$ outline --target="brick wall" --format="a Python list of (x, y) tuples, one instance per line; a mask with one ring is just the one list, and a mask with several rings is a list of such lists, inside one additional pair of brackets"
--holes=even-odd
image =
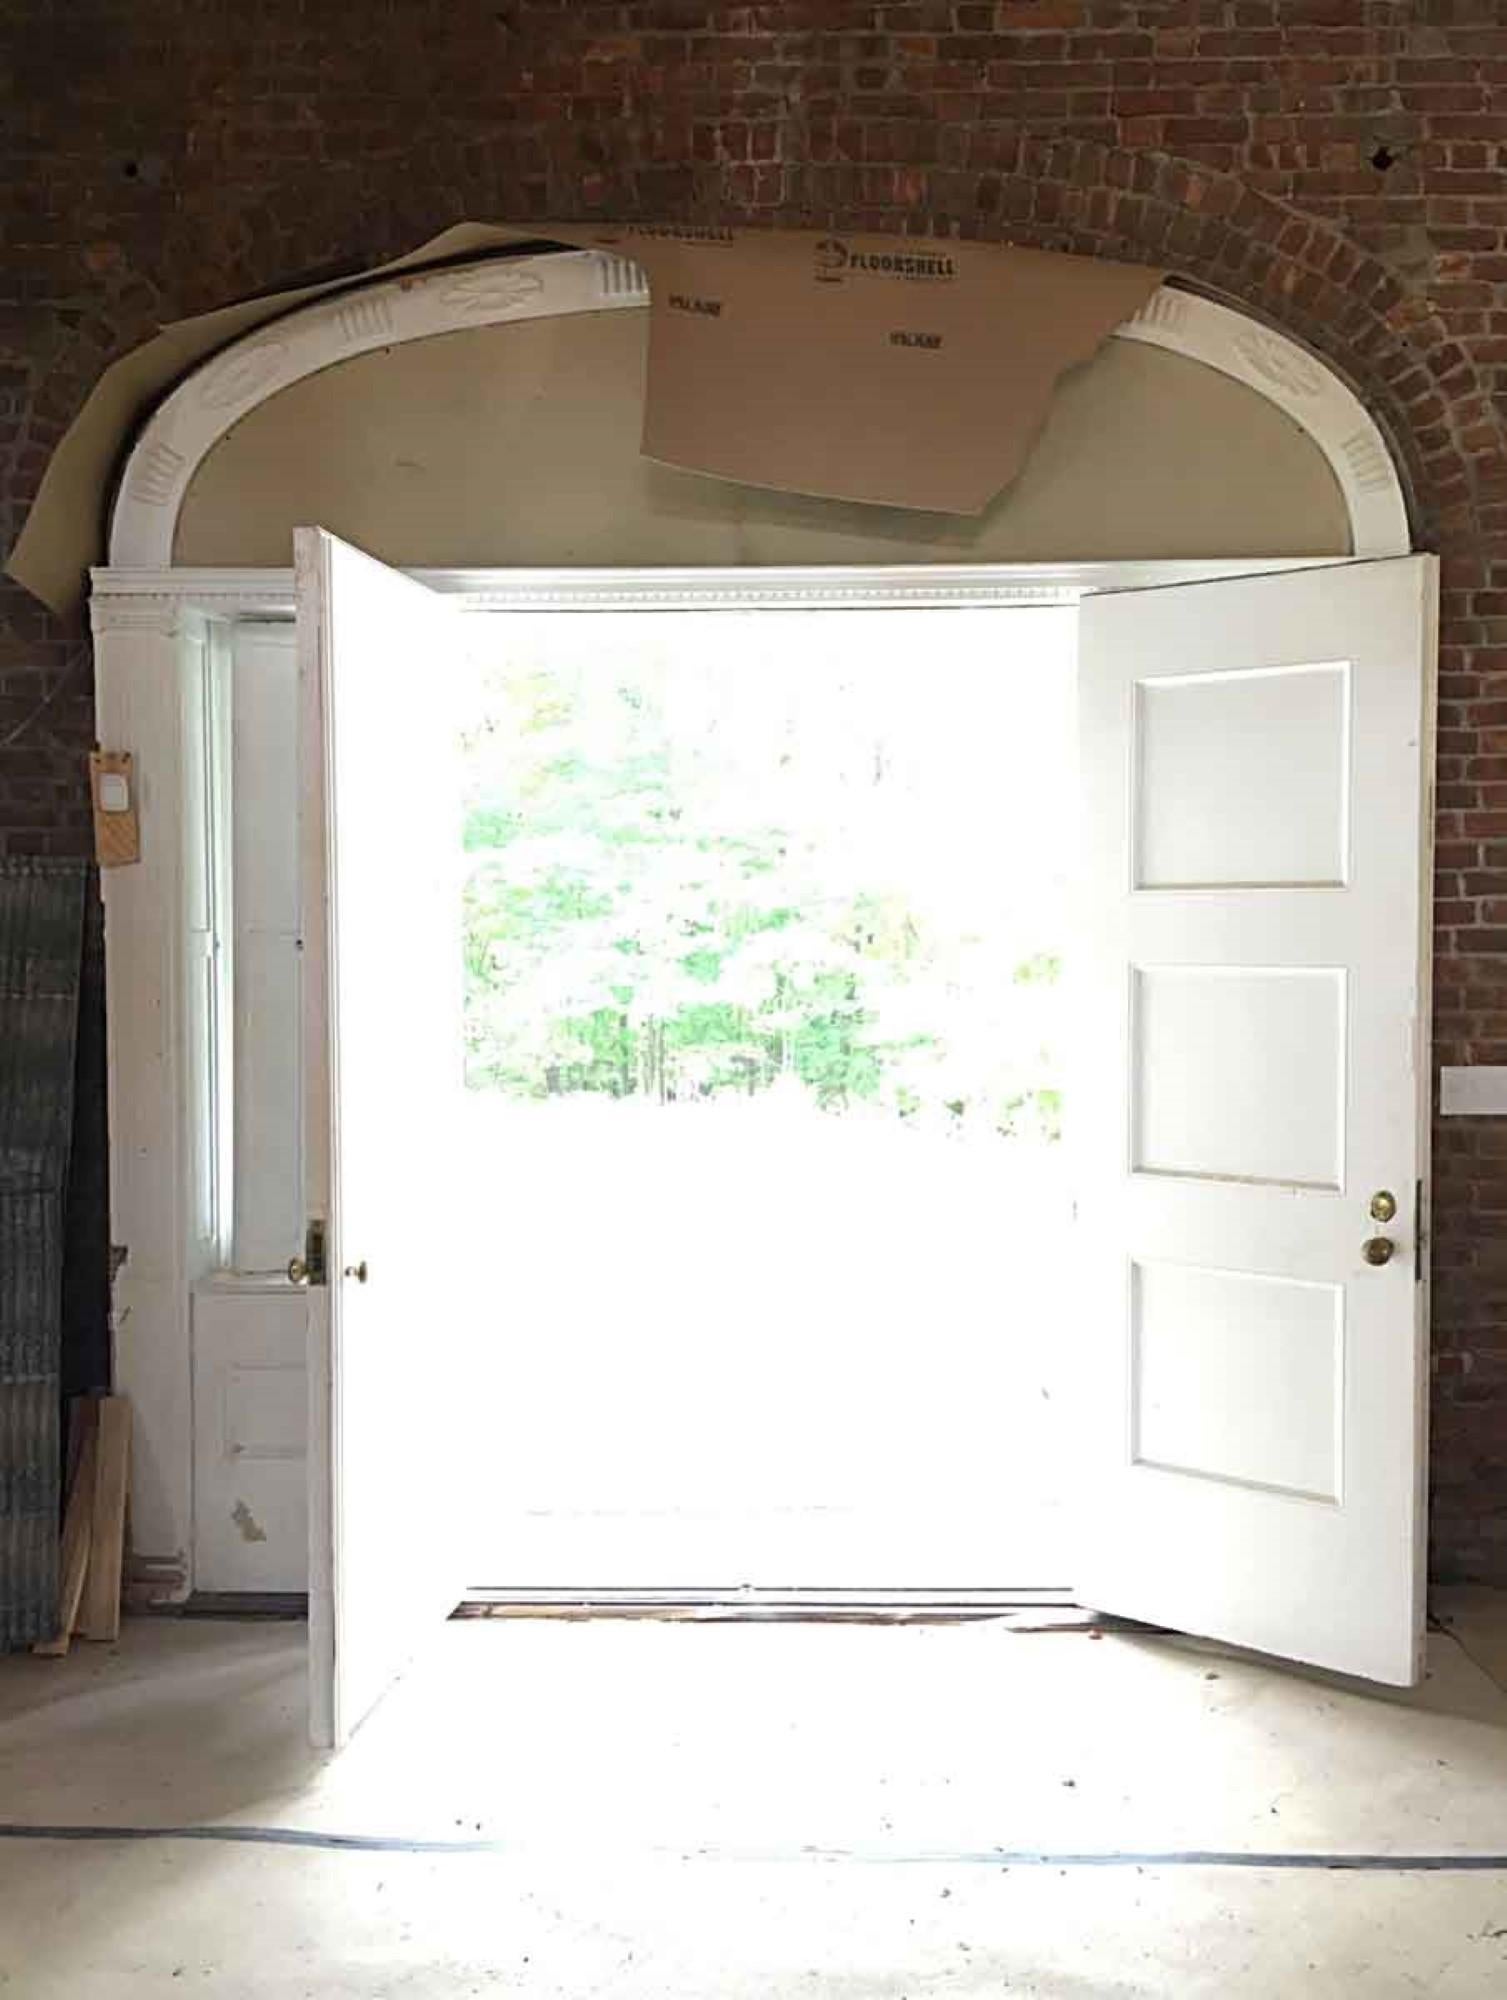
[[(816, 0), (747, 5), (644, 0), (9, 0), (0, 32), (5, 117), (0, 129), (0, 529), (9, 541), (52, 446), (102, 364), (169, 318), (323, 268), (399, 250), (459, 216), (648, 216), (977, 235), (1167, 264), (1305, 339), (1354, 383), (1394, 441), (1412, 493), (1419, 543), (1444, 555), (1437, 1008), (1439, 1059), (1507, 1062), (1507, 472), (1501, 395), (1507, 372), (1507, 15), (1499, 0)], [(1451, 1120), (1437, 1139), (1435, 1523), (1437, 1573), (1507, 1578), (1507, 1126)], [(81, 756), (90, 736), (89, 667), (81, 637), (10, 590), (0, 600), (0, 844), (14, 851), (78, 851), (87, 831)]]

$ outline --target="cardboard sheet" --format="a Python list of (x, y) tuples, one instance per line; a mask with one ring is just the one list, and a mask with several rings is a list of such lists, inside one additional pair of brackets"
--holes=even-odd
[(80, 602), (89, 565), (104, 560), (108, 507), (124, 452), (154, 406), (195, 365), (248, 332), (331, 291), (423, 266), (551, 244), (610, 250), (642, 264), (650, 280), (651, 316), (643, 436), (645, 454), (683, 469), (797, 493), (969, 515), (978, 513), (1021, 469), (1062, 374), (1088, 357), (1161, 283), (1162, 271), (995, 244), (908, 237), (726, 229), (714, 226), (460, 223), (397, 260), (245, 301), (172, 325), (106, 370), (54, 454), (6, 572), (57, 611)]
[(1019, 471), (1045, 417), (1057, 379), (1083, 360), (1158, 287), (1161, 271), (991, 244), (912, 238), (716, 231), (691, 233), (625, 228), (617, 241), (650, 272), (652, 313), (642, 449), (652, 458), (742, 482), (831, 498), (977, 515)]

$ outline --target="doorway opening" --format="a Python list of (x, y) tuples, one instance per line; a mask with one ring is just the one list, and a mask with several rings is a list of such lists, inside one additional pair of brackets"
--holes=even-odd
[[(584, 1242), (565, 1275), (583, 1294), (614, 1255), (645, 1282), (638, 1326), (609, 1319), (578, 1366), (595, 1399), (595, 1451), (566, 1452), (580, 1483), (532, 1519), (540, 1536), (611, 1524), (585, 1477), (632, 1473), (613, 1504), (646, 1529), (668, 1466), (699, 1477), (703, 1521), (749, 1527), (749, 1478), (783, 1454), (808, 1528), (885, 1510), (920, 1574), (936, 1574), (916, 1500), (978, 1473), (956, 1439), (1000, 1442), (1004, 1396), (947, 1395), (950, 1325), (921, 1328), (951, 1278), (915, 1255), (874, 1318), (850, 1311), (856, 1264), (899, 1270), (921, 1209), (957, 1163), (988, 1157), (968, 1088), (920, 1091), (970, 1039), (967, 986), (914, 1022), (867, 863), (798, 922), (750, 897), (708, 932), (612, 955), (658, 984), (571, 993), (541, 1095), (460, 1093), (463, 979), (448, 898), (462, 843), (440, 825), (460, 798), (438, 712), (467, 652), (575, 612), (704, 613), (785, 634), (789, 612), (943, 612), (1069, 604), (1078, 625), (1084, 912), (1060, 959), (1083, 1010), (1062, 1104), (1039, 1079), (1009, 1094), (1072, 1134), (1078, 1217), (1026, 1383), (1062, 1353), (1061, 1492), (1076, 1498), (1072, 1593), (1093, 1607), (1400, 1684), (1418, 1672), (1425, 1464), (1429, 797), (1436, 573), (1411, 547), (1403, 495), (1382, 433), (1343, 381), (1278, 331), (1175, 286), (1163, 288), (1078, 379), (1101, 395), (1048, 427), (1026, 477), (980, 522), (919, 521), (666, 476), (639, 452), (643, 291), (616, 259), (555, 252), (514, 260), (507, 284), (401, 279), (306, 305), (177, 386), (146, 423), (123, 472), (93, 601), (100, 741), (130, 745), (144, 774), (145, 866), (106, 878), (118, 1382), (137, 1407), (134, 1570), (166, 1602), (200, 1589), (309, 1589), (312, 1733), (342, 1742), (464, 1588), (497, 1566), (476, 1548), (543, 1433), (499, 1362), (561, 1216), (589, 1190), (656, 1210), (657, 1237)], [(563, 1117), (603, 1121), (588, 1143), (537, 1148), (562, 1190), (534, 1236), (506, 1229), (498, 1176), (535, 1199), (526, 1152), (483, 1136)], [(875, 1325), (900, 1330), (818, 1382), (837, 1421), (820, 1432), (785, 1292), (818, 1296), (851, 1354)], [(687, 1425), (634, 1371), (656, 1339), (658, 1375), (681, 1391), (736, 1348), (738, 1406)], [(795, 1169), (759, 1175), (757, 1146), (711, 1139), (734, 1115), (803, 1122)], [(605, 1138), (608, 1114), (703, 1146), (652, 1181)], [(685, 772), (714, 859), (770, 831), (727, 816), (739, 792)], [(942, 1214), (964, 1269), (998, 1238), (999, 1213), (973, 1182)], [(947, 1164), (903, 1209), (877, 1168), (879, 1128)], [(991, 1585), (1018, 1567), (998, 1448), (987, 1533)], [(806, 1250), (796, 1286), (772, 1281), (768, 1237)], [(1050, 860), (1063, 829), (1044, 816), (1011, 855)], [(798, 1488), (819, 1440), (844, 1479)], [(706, 1576), (691, 1528), (664, 1565)], [(558, 1441), (583, 1399), (560, 1379)], [(414, 390), (439, 361), (456, 397)], [(898, 1415), (904, 1464), (880, 1466)], [(678, 842), (653, 842), (674, 884)], [(317, 493), (303, 439), (321, 436)], [(1045, 1169), (1017, 1200), (1049, 1199)]]
[(1074, 1483), (1062, 1381), (1073, 1267), (1065, 1144), (1077, 758), (1074, 714), (1075, 608), (620, 610), (478, 621), (463, 732), (468, 1177), (497, 1256), (496, 1279), (473, 1309), (473, 1380), (508, 1414), (475, 1504), (474, 1584), (502, 1594), (921, 1596), (1064, 1586), (1071, 1574), (1062, 1518)]

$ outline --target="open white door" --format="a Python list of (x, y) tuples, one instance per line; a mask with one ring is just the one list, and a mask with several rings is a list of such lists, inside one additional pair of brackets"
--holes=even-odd
[(310, 1269), (310, 1730), (318, 1746), (342, 1744), (463, 1591), (462, 1471), (469, 1457), (455, 1425), (469, 1393), (460, 1319), (445, 1296), (461, 1188), (456, 1123), (462, 1089), (459, 788), (453, 719), (461, 620), (447, 601), (316, 528), (294, 534), (302, 713), (301, 836), (305, 1049), (304, 1167), (306, 1214), (324, 1233), (323, 1270)]
[(1428, 1119), (1428, 903), (1436, 566), (1416, 557), (1089, 598), (1081, 610), (1080, 698), (1087, 826), (1087, 1036), (1075, 1107), (1083, 1147), (1080, 1220), (1094, 1480), (1076, 1589), (1086, 1605), (1385, 1682), (1409, 1685), (1419, 1673), (1424, 1573), (1427, 1321), (1422, 1240)]

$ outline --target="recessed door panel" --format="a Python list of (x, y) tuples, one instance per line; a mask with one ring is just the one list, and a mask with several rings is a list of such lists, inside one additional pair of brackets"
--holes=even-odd
[(1131, 1267), (1132, 1458), (1138, 1465), (1331, 1503), (1341, 1498), (1340, 1423), (1343, 1371), (1343, 1292), (1342, 1287), (1145, 1261)]
[(1340, 885), (1347, 876), (1349, 736), (1349, 668), (1344, 662), (1141, 680), (1135, 689), (1135, 810), (1134, 881), (1139, 888)]
[(308, 1579), (307, 1438), (307, 1301), (293, 1287), (238, 1283), (207, 1284), (193, 1300), (194, 1570), (196, 1589), (211, 1592), (304, 1592)]
[(1338, 1190), (1343, 1180), (1346, 974), (1335, 968), (1142, 967), (1133, 975), (1133, 1165), (1137, 1172)]

